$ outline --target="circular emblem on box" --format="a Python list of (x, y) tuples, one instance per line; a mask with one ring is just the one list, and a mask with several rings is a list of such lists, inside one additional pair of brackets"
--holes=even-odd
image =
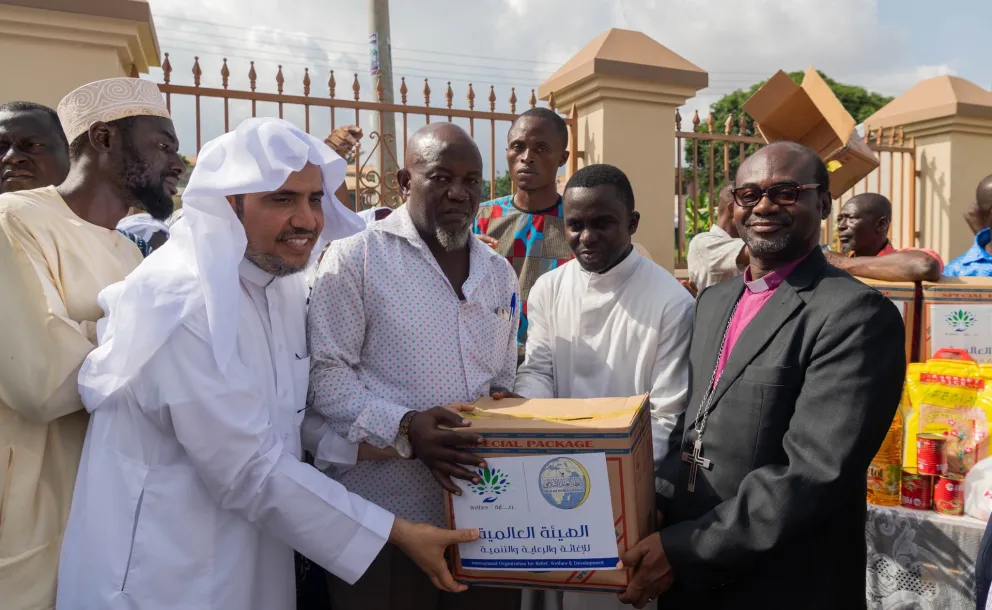
[(565, 457), (558, 457), (549, 461), (542, 467), (539, 477), (539, 482), (541, 493), (545, 500), (554, 507), (567, 510), (573, 509), (583, 504), (589, 495), (591, 485), (588, 473), (584, 467), (576, 460)]

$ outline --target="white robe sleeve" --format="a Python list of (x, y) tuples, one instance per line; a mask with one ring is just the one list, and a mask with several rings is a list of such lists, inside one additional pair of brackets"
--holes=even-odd
[(137, 376), (130, 382), (142, 408), (166, 429), (171, 428), (203, 482), (223, 510), (231, 511), (276, 537), (350, 584), (362, 575), (387, 540), (395, 517), (381, 508), (348, 491), (343, 486), (283, 450), (282, 441), (273, 428), (268, 405), (263, 403), (264, 392), (256, 376), (234, 354), (225, 377), (217, 367), (208, 341), (206, 314), (186, 321), (146, 365), (147, 374)]
[(537, 280), (530, 291), (528, 301), (528, 324), (525, 361), (518, 370), (514, 387), (514, 392), (526, 398), (556, 398), (556, 388), (554, 373), (553, 344), (554, 340), (551, 319), (553, 312), (553, 286), (546, 275)]
[(660, 333), (652, 376), (654, 380), (649, 397), (652, 421), (652, 429), (655, 470), (668, 451), (670, 434), (680, 416), (687, 408), (689, 377), (689, 351), (694, 313), (694, 301), (688, 293), (683, 291), (671, 296), (669, 301), (664, 307), (659, 324)]

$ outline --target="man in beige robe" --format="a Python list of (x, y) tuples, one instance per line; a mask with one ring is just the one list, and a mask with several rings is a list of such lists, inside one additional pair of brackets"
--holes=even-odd
[(0, 195), (0, 283), (4, 293), (0, 330), (4, 349), (0, 364), (0, 603), (5, 610), (54, 608), (60, 545), (70, 505), (87, 422), (77, 389), (77, 370), (96, 342), (96, 322), (102, 315), (96, 295), (108, 285), (120, 281), (143, 260), (137, 246), (114, 228), (132, 205), (159, 215), (170, 202), (185, 168), (178, 154), (178, 141), (159, 89), (146, 80), (120, 78), (88, 84), (70, 93), (57, 108), (69, 144), (71, 169), (62, 185)]

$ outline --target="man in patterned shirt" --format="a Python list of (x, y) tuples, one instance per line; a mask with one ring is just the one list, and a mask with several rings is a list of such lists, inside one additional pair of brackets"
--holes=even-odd
[[(507, 261), (472, 235), (472, 223), (481, 199), (482, 160), (474, 141), (460, 128), (450, 123), (433, 123), (412, 136), (398, 180), (408, 203), (356, 235), (332, 242), (320, 265), (308, 313), (308, 341), (311, 358), (309, 409), (323, 416), (331, 431), (360, 446), (351, 469), (337, 462), (334, 475), (349, 489), (401, 517), (443, 526), (443, 490), (461, 493), (450, 477), (478, 480), (476, 469), (486, 462), (464, 450), (482, 441), (479, 435), (451, 430), (469, 425), (454, 409), (490, 392), (491, 386), (512, 387), (516, 371), (517, 279)], [(513, 610), (521, 603), (518, 590), (474, 588), (457, 595), (439, 592), (403, 553), (388, 545), (353, 587), (332, 576), (328, 584), (335, 610), (408, 608), (431, 609)], [(361, 455), (368, 444), (382, 451), (377, 455)]]
[(530, 290), (537, 278), (571, 259), (572, 254), (565, 239), (561, 197), (557, 190), (557, 172), (569, 159), (567, 125), (557, 113), (545, 108), (534, 108), (519, 115), (508, 132), (507, 164), (517, 190), (514, 194), (481, 204), (474, 226), (474, 233), (487, 236), (499, 243), (494, 246), (512, 265), (519, 278), (521, 291), (521, 321), (518, 333), (519, 353), (521, 360), (527, 333), (527, 301)]

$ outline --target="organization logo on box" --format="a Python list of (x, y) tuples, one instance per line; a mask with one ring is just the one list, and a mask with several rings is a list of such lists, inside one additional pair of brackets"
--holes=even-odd
[(945, 320), (950, 327), (956, 332), (964, 332), (973, 326), (977, 322), (977, 318), (972, 312), (962, 309), (956, 309), (946, 315)]
[(952, 348), (966, 350), (975, 361), (984, 363), (992, 362), (992, 304), (931, 304), (930, 309), (930, 347), (928, 357), (944, 348)]
[(498, 468), (491, 468), (487, 467), (484, 469), (476, 469), (475, 473), (481, 478), (477, 484), (469, 483), (468, 488), (471, 492), (484, 497), (483, 503), (493, 503), (499, 496), (507, 491), (510, 485), (510, 478)]
[(547, 462), (540, 471), (539, 482), (541, 493), (545, 500), (555, 508), (567, 510), (575, 509), (583, 504), (589, 496), (591, 488), (591, 483), (589, 475), (585, 468), (576, 460), (566, 457), (557, 457)]

